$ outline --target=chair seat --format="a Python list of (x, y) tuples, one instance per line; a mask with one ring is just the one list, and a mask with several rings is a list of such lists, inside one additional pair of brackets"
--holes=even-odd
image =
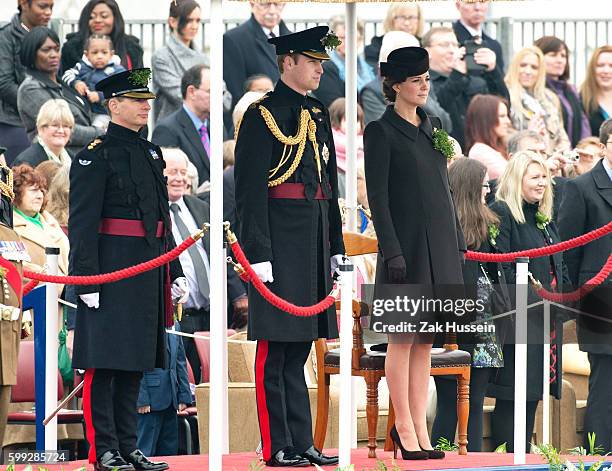
[[(432, 348), (431, 361), (431, 367), (436, 368), (453, 367), (470, 366), (471, 362), (471, 357), (469, 353), (461, 350), (446, 350), (443, 348)], [(368, 370), (384, 370), (386, 356), (386, 352), (368, 351), (360, 357), (359, 365), (361, 369)], [(329, 350), (325, 355), (325, 366), (339, 367), (340, 361), (340, 348)]]
[[(76, 410), (62, 409), (57, 415), (58, 423), (81, 423), (84, 419), (82, 410)], [(36, 420), (36, 415), (34, 411), (24, 411), (20, 412), (13, 412), (8, 414), (7, 421), (9, 423), (13, 423), (17, 422), (24, 423), (34, 423)]]
[(188, 407), (182, 411), (178, 411), (177, 414), (179, 417), (183, 417), (196, 416), (198, 412), (196, 407)]

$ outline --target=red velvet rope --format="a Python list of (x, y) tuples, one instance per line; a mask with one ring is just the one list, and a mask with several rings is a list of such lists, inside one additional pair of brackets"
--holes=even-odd
[[(84, 276), (66, 276), (52, 275), (24, 270), (23, 276), (32, 280), (63, 284), (86, 285), (104, 284), (117, 281), (138, 275), (142, 273), (159, 267), (166, 264), (175, 259), (183, 252), (193, 245), (197, 241), (193, 238), (188, 236), (181, 244), (170, 251), (154, 259), (129, 267), (112, 272), (104, 274)], [(29, 282), (24, 289), (24, 290), (29, 287), (33, 282)], [(35, 286), (33, 285), (30, 290)]]
[(25, 296), (31, 292), (39, 283), (39, 281), (35, 280), (30, 280), (23, 288), (23, 296)]
[(486, 253), (470, 251), (466, 252), (466, 259), (484, 262), (514, 262), (516, 258), (522, 257), (537, 258), (579, 247), (604, 236), (612, 232), (612, 221), (604, 226), (572, 239), (548, 246), (544, 247), (515, 252), (503, 253)]
[(331, 294), (327, 296), (319, 302), (310, 306), (298, 306), (283, 299), (272, 292), (259, 278), (254, 271), (237, 241), (233, 241), (230, 246), (238, 262), (247, 272), (241, 274), (241, 278), (245, 281), (251, 282), (260, 294), (271, 304), (277, 308), (292, 315), (300, 317), (310, 317), (318, 314), (324, 311), (333, 305), (336, 297)]
[(612, 271), (612, 255), (610, 255), (599, 273), (592, 278), (584, 285), (574, 291), (566, 293), (557, 293), (548, 291), (540, 286), (534, 288), (535, 292), (541, 297), (547, 300), (559, 303), (566, 303), (575, 302), (585, 296), (595, 288), (603, 283), (608, 277)]

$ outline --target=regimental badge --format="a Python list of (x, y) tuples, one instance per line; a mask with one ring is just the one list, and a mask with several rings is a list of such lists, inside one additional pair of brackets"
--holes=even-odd
[(102, 140), (98, 138), (95, 139), (95, 140), (90, 143), (87, 147), (88, 150), (93, 150), (96, 146), (102, 142)]
[(159, 158), (159, 156), (154, 149), (149, 149), (149, 152), (152, 157), (154, 160), (158, 160)]
[(322, 112), (322, 110), (316, 107), (313, 107), (312, 110), (313, 113), (318, 114)]
[(327, 165), (329, 158), (329, 154), (330, 156), (329, 150), (326, 144), (323, 145), (322, 153), (322, 157), (326, 165)]
[(83, 159), (79, 159), (79, 164), (83, 166), (87, 166), (91, 164), (92, 162), (93, 161)]

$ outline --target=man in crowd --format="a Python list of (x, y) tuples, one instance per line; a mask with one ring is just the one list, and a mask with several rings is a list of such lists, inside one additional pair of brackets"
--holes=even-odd
[(281, 18), (285, 2), (262, 2), (250, 1), (252, 14), (250, 19), (237, 27), (226, 32), (223, 37), (224, 68), (223, 77), (233, 98), (232, 109), (244, 93), (244, 86), (247, 78), (255, 74), (265, 74), (275, 83), (279, 77), (274, 49), (266, 40), (291, 33)]
[(25, 77), (25, 67), (20, 63), (19, 56), (20, 44), (25, 34), (37, 26), (47, 26), (51, 18), (54, 0), (18, 0), (18, 13), (14, 15), (10, 22), (0, 27), (0, 145), (7, 147), (5, 157), (9, 166), (17, 155), (30, 146), (30, 142), (18, 112), (17, 105), (17, 93), (19, 86)]
[(152, 136), (152, 141), (157, 145), (164, 147), (178, 147), (187, 155), (198, 171), (199, 185), (210, 179), (210, 89), (210, 71), (207, 65), (200, 64), (192, 67), (185, 72), (181, 81), (181, 91), (183, 99), (183, 106), (158, 122)]
[[(164, 174), (167, 178), (167, 184), (174, 239), (179, 244), (204, 224), (209, 222), (210, 207), (207, 203), (196, 197), (187, 194), (187, 156), (179, 149), (164, 149), (164, 159), (166, 163)], [(189, 285), (189, 296), (184, 304), (183, 315), (180, 325), (182, 332), (193, 334), (197, 331), (210, 331), (209, 288), (210, 267), (209, 262), (210, 240), (207, 232), (202, 239), (179, 257), (180, 262)], [(235, 327), (244, 327), (248, 310), (248, 299), (243, 285), (233, 269), (228, 270), (227, 283), (228, 298), (232, 305), (233, 317), (231, 325)], [(201, 365), (193, 338), (184, 337), (183, 341), (186, 354), (197, 381), (201, 379)]]
[(466, 41), (472, 40), (484, 47), (493, 51), (496, 56), (496, 66), (503, 75), (504, 67), (503, 55), (501, 45), (498, 41), (486, 34), (483, 29), (483, 25), (485, 21), (489, 5), (489, 1), (475, 1), (456, 0), (456, 6), (460, 15), (460, 19), (454, 22), (452, 26), (459, 43), (463, 46)]
[[(612, 400), (612, 378), (610, 374), (612, 364), (612, 277), (608, 276), (601, 286), (596, 288), (580, 302), (579, 309), (584, 313), (579, 316), (577, 322), (577, 334), (580, 350), (587, 352), (590, 366), (589, 391), (584, 422), (584, 446), (588, 448), (588, 433), (595, 433), (596, 445), (603, 447), (603, 453), (612, 453)], [(572, 180), (568, 180), (565, 185), (565, 195), (562, 201), (558, 221), (560, 235), (564, 241), (573, 238), (608, 224), (612, 219), (612, 119), (607, 119), (600, 128), (600, 142), (605, 154), (592, 170)], [(564, 253), (564, 260), (567, 266), (570, 279), (574, 287), (582, 287), (602, 269), (612, 251), (612, 236), (608, 235), (579, 248), (573, 249)]]
[[(151, 69), (135, 69), (110, 76), (96, 84), (96, 91), (103, 92), (111, 119), (106, 136), (95, 140), (75, 156), (70, 171), (69, 231), (70, 245), (70, 271), (72, 275), (93, 275), (111, 272), (159, 257), (174, 245), (166, 185), (163, 170), (164, 163), (160, 148), (140, 137), (139, 131), (146, 125), (151, 107), (148, 101), (156, 97), (148, 89)], [(177, 259), (169, 264), (123, 280), (101, 285), (77, 286), (78, 299), (73, 354), (73, 367), (85, 370), (83, 405), (89, 445), (89, 460), (96, 470), (162, 470), (168, 468), (168, 464), (151, 462), (137, 447), (137, 400), (143, 371), (166, 367), (165, 327), (172, 325), (173, 310), (171, 295), (182, 303), (188, 298), (188, 287)]]
[[(467, 108), (473, 96), (477, 94), (489, 94), (498, 95), (509, 101), (509, 94), (500, 71), (496, 66), (497, 56), (491, 49), (481, 48), (474, 55), (474, 62), (487, 68), (479, 76), (469, 74), (464, 56), (465, 50), (460, 47), (454, 32), (451, 28), (441, 27), (433, 27), (425, 34), (422, 40), (422, 46), (426, 48), (429, 53), (430, 63), (431, 88), (440, 104), (450, 115), (452, 123), (452, 130), (451, 134), (460, 144), (464, 148), (464, 125)], [(464, 149), (466, 154), (470, 149)]]
[[(280, 77), (274, 91), (248, 108), (244, 115), (237, 139), (235, 173), (237, 214), (241, 224), (239, 239), (246, 255), (260, 279), (282, 298), (298, 305), (312, 305), (325, 297), (332, 288), (331, 273), (340, 263), (344, 249), (339, 207), (336, 159), (328, 110), (318, 101), (307, 95), (317, 89), (323, 72), (322, 61), (330, 59), (325, 50), (337, 45), (337, 37), (328, 34), (329, 28), (322, 26), (268, 40), (275, 45)], [(338, 330), (334, 307), (312, 317), (297, 317), (272, 306), (255, 290), (249, 290), (249, 339), (257, 340), (256, 363), (256, 392), (263, 456), (268, 466), (330, 465), (337, 463), (337, 457), (326, 456), (313, 447), (310, 405), (303, 369), (315, 338), (336, 338)], [(288, 141), (287, 135), (301, 136), (301, 142)], [(317, 130), (308, 134), (307, 129)]]

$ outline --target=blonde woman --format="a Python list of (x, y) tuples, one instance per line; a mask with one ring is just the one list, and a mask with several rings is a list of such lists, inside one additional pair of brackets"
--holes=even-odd
[(524, 48), (515, 54), (509, 66), (505, 81), (510, 94), (512, 112), (511, 117), (514, 127), (519, 131), (527, 129), (537, 132), (545, 139), (548, 154), (552, 154), (555, 151), (562, 151), (570, 149), (570, 143), (564, 127), (559, 100), (555, 94), (546, 88), (546, 71), (543, 54), (540, 49), (534, 46)]
[(595, 50), (589, 62), (587, 69), (586, 77), (580, 89), (580, 93), (583, 105), (589, 121), (591, 132), (593, 136), (598, 136), (600, 127), (605, 120), (612, 117), (612, 45), (604, 45)]
[[(550, 174), (545, 161), (533, 151), (518, 151), (509, 161), (499, 181), (495, 203), (490, 207), (499, 217), (499, 234), (494, 238), (497, 251), (504, 253), (542, 247), (560, 242), (556, 226), (552, 219), (553, 205), (553, 190)], [(514, 342), (510, 339), (503, 349), (504, 365), (489, 389), (489, 394), (497, 399), (491, 423), (493, 440), (496, 445), (506, 442), (508, 451), (514, 450)], [(526, 428), (525, 444), (528, 450), (533, 429), (536, 409), (543, 392), (541, 375), (543, 366), (543, 314), (541, 305), (528, 310), (528, 324), (527, 369), (525, 376), (527, 387)], [(548, 290), (558, 290), (568, 279), (561, 252), (552, 256), (530, 259), (529, 270)], [(555, 367), (551, 374), (551, 394), (560, 397), (560, 357), (556, 357), (556, 351), (560, 351), (562, 328), (557, 328), (557, 322), (552, 322), (551, 338), (556, 340), (551, 347), (551, 364)], [(516, 283), (515, 263), (502, 263), (506, 282), (511, 285)], [(530, 290), (529, 304), (540, 299)], [(527, 339), (513, 339), (522, 343)]]
[(33, 142), (31, 146), (16, 157), (13, 165), (27, 164), (34, 167), (43, 162), (49, 160), (54, 161), (66, 166), (70, 165), (71, 159), (66, 147), (71, 137), (75, 122), (74, 117), (67, 102), (62, 99), (50, 99), (41, 106), (36, 119), (37, 137), (37, 142)]
[(424, 18), (419, 4), (415, 2), (397, 2), (391, 4), (388, 9), (383, 24), (383, 35), (373, 37), (371, 43), (364, 48), (365, 59), (375, 70), (378, 66), (380, 52), (384, 35), (392, 31), (402, 31), (416, 37), (419, 41), (425, 30)]

